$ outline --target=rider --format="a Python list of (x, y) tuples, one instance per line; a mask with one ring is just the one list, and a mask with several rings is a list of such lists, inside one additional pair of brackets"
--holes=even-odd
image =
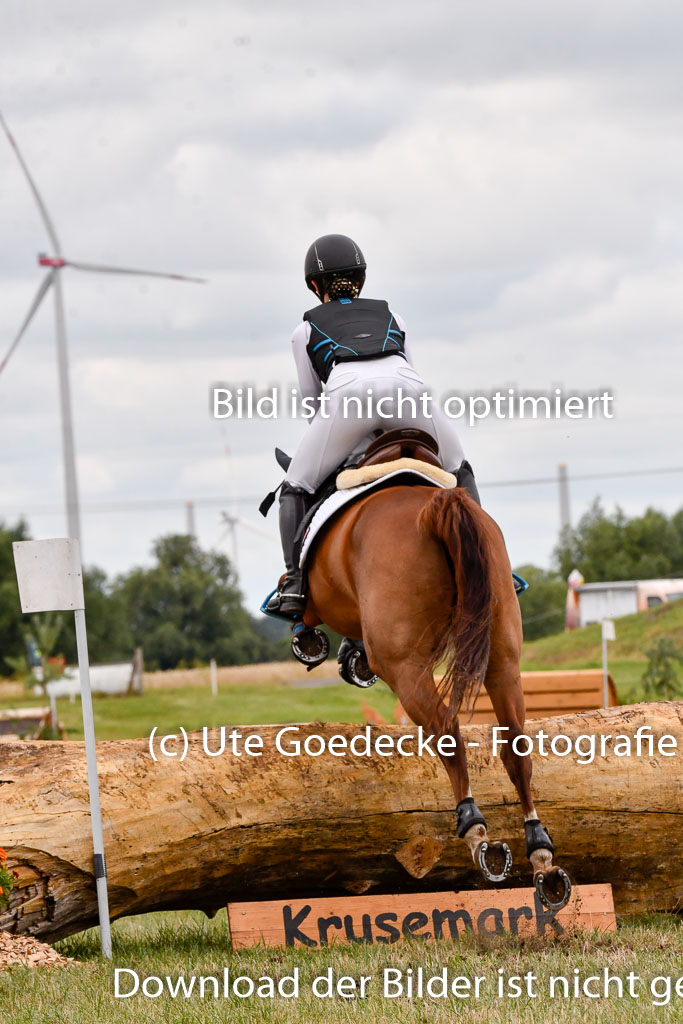
[[(293, 617), (302, 616), (306, 605), (304, 572), (298, 567), (294, 539), (314, 491), (351, 453), (363, 451), (376, 432), (401, 427), (418, 427), (436, 438), (444, 467), (457, 475), (458, 483), (480, 504), (477, 488), (455, 430), (435, 402), (430, 407), (431, 418), (425, 415), (419, 398), (426, 393), (426, 385), (413, 366), (405, 342), (405, 324), (384, 300), (358, 298), (365, 280), (366, 262), (360, 249), (350, 237), (332, 233), (317, 239), (310, 247), (305, 258), (305, 281), (322, 304), (306, 312), (292, 339), (301, 397), (318, 399), (324, 387), (329, 400), (323, 415), (319, 406), (292, 460), (281, 490), (279, 522), (287, 575), (266, 605), (266, 610)], [(403, 402), (406, 413), (389, 419), (375, 413), (378, 398), (395, 396), (398, 388), (415, 403)], [(373, 415), (361, 418), (343, 413), (345, 396), (359, 396), (365, 405), (370, 391)], [(356, 410), (353, 401), (347, 407)]]

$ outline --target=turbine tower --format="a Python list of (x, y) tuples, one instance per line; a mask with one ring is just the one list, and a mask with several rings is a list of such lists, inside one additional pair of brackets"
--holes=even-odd
[(230, 536), (231, 562), (235, 575), (239, 577), (237, 529), (238, 526), (249, 530), (256, 535), (277, 544), (276, 538), (265, 530), (242, 517), (241, 517), (234, 508), (232, 512), (222, 512), (220, 518), (225, 528), (218, 541), (220, 545), (226, 537)]
[(77, 270), (100, 273), (123, 274), (204, 283), (202, 279), (171, 273), (141, 270), (74, 261), (65, 259), (55, 228), (33, 178), (15, 140), (9, 130), (4, 118), (0, 111), (0, 123), (13, 149), (36, 203), (52, 247), (52, 255), (38, 254), (38, 264), (47, 269), (21, 327), (0, 364), (1, 374), (49, 290), (53, 288), (55, 308), (55, 323), (61, 416), (66, 510), (68, 536), (81, 542), (80, 513), (74, 447), (66, 325), (65, 321), (61, 273), (65, 267), (72, 267)]

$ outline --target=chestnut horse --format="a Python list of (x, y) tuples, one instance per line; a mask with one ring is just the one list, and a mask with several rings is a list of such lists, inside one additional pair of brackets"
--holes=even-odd
[[(554, 910), (566, 905), (572, 887), (565, 872), (552, 864), (553, 844), (537, 817), (531, 792), (531, 759), (513, 752), (512, 740), (523, 731), (526, 710), (520, 674), (522, 635), (521, 616), (502, 533), (495, 522), (461, 488), (445, 489), (419, 485), (403, 485), (377, 490), (342, 511), (316, 539), (308, 561), (310, 597), (303, 621), (310, 627), (323, 622), (342, 635), (364, 643), (369, 667), (389, 685), (414, 723), (437, 736), (448, 734), (456, 737), (455, 752), (441, 756), (456, 798), (458, 834), (470, 849), (475, 863), (489, 881), (502, 882), (512, 864), (508, 844), (489, 841), (483, 816), (471, 796), (465, 750), (458, 722), (458, 711), (475, 697), (481, 682), (487, 690), (499, 724), (509, 729), (502, 759), (518, 793), (524, 817), (527, 855), (531, 861), (537, 891), (544, 904)], [(437, 665), (445, 671), (439, 684), (433, 676)]]

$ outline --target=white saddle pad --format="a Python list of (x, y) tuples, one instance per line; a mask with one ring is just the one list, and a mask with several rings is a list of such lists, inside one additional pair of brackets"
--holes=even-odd
[(336, 512), (346, 505), (351, 503), (367, 493), (381, 488), (391, 479), (402, 476), (417, 479), (433, 487), (440, 487), (445, 488), (445, 484), (437, 483), (433, 478), (418, 470), (412, 469), (399, 469), (380, 478), (357, 487), (335, 491), (317, 510), (305, 534), (300, 557), (300, 568), (305, 565), (307, 555), (313, 541), (321, 529)]

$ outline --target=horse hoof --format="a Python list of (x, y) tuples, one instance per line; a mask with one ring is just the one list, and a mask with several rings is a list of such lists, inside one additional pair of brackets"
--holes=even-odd
[(310, 669), (316, 667), (324, 662), (329, 655), (330, 643), (327, 634), (316, 628), (308, 628), (302, 624), (295, 628), (291, 641), (291, 649), (296, 658)]
[(535, 886), (538, 896), (542, 903), (549, 911), (558, 912), (568, 903), (572, 889), (571, 881), (565, 871), (560, 867), (552, 867), (546, 872), (539, 872), (535, 877)]
[(492, 883), (499, 883), (505, 880), (510, 871), (512, 864), (512, 856), (508, 844), (501, 842), (489, 843), (485, 841), (480, 844), (477, 853), (477, 863), (485, 878)]
[(339, 670), (340, 674), (345, 681), (361, 688), (369, 688), (377, 682), (379, 677), (370, 669), (364, 650), (356, 649), (351, 652), (344, 660), (343, 665), (340, 665)]

